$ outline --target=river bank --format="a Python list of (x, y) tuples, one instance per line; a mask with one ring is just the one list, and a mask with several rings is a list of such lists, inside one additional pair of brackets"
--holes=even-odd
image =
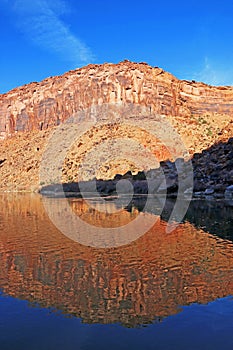
[(50, 184), (46, 186), (42, 186), (39, 191), (42, 195), (48, 195), (59, 196), (59, 193), (65, 192), (67, 196), (79, 196), (83, 193), (97, 194), (104, 196), (123, 194), (156, 194), (161, 195), (165, 194), (169, 197), (176, 198), (180, 187), (183, 186), (184, 190), (179, 193), (189, 196), (191, 193), (194, 198), (219, 199), (233, 200), (233, 138), (230, 138), (227, 142), (214, 145), (200, 153), (194, 154), (191, 161), (185, 163), (183, 159), (176, 160), (175, 162), (167, 161), (160, 162), (160, 167), (156, 169), (152, 169), (147, 172), (138, 172), (135, 176), (129, 171), (123, 175), (117, 174), (114, 178), (109, 180), (93, 179), (92, 181), (74, 182), (59, 184)]

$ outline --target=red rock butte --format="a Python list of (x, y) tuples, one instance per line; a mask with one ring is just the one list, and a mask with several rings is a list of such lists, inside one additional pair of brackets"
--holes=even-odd
[(50, 77), (39, 83), (34, 82), (14, 89), (7, 93), (0, 96), (0, 134), (2, 139), (19, 131), (41, 130), (59, 124), (78, 111), (97, 104), (123, 102), (139, 104), (151, 107), (154, 113), (183, 118), (189, 118), (193, 116), (201, 116), (207, 113), (215, 115), (219, 114), (228, 116), (233, 114), (233, 87), (215, 87), (193, 81), (180, 80), (172, 75), (157, 67), (152, 67), (145, 63), (133, 63), (127, 60), (116, 64), (91, 65), (68, 72), (61, 76)]
[[(164, 117), (183, 141), (185, 148), (190, 154), (199, 153), (220, 142), (226, 142), (233, 134), (233, 87), (214, 87), (200, 82), (180, 80), (158, 67), (152, 67), (145, 63), (134, 63), (126, 60), (117, 64), (90, 65), (68, 72), (61, 76), (51, 77), (38, 83), (34, 82), (14, 89), (5, 94), (0, 95), (0, 137), (1, 157), (0, 190), (36, 190), (39, 186), (39, 169), (48, 138), (56, 127), (78, 112), (94, 106), (103, 106), (107, 104), (132, 104), (149, 109), (153, 115)], [(113, 126), (111, 112), (106, 120), (112, 125), (99, 128), (92, 128), (81, 137), (76, 145), (71, 147), (64, 162), (63, 181), (76, 181), (76, 174), (80, 163), (85, 158), (85, 154), (107, 139), (118, 136), (134, 140), (144, 147), (148, 147), (149, 151), (156, 156), (158, 161), (170, 159), (165, 144), (159, 143), (149, 130), (143, 134), (136, 126), (130, 129), (121, 124)], [(117, 173), (123, 173), (129, 170), (135, 172), (141, 170), (148, 170), (141, 167), (136, 167), (128, 161), (131, 150), (126, 148), (124, 158), (110, 163), (102, 163), (97, 178), (111, 178)], [(145, 156), (146, 164), (149, 158)], [(65, 132), (62, 138), (66, 137)]]

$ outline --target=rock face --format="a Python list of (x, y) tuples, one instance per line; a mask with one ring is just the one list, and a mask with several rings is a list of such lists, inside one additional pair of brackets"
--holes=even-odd
[(222, 125), (228, 121), (228, 116), (233, 115), (233, 87), (212, 87), (205, 84), (187, 81), (181, 81), (159, 68), (153, 68), (144, 63), (134, 63), (126, 61), (116, 64), (90, 65), (67, 73), (62, 76), (48, 78), (39, 83), (35, 82), (15, 89), (5, 94), (0, 96), (0, 137), (4, 138), (20, 131), (41, 130), (53, 126), (58, 125), (76, 112), (95, 104), (122, 102), (128, 102), (150, 106), (153, 112), (180, 118), (192, 118), (199, 117), (199, 123), (206, 123), (205, 119), (200, 118), (207, 114), (217, 117), (221, 113), (222, 119), (217, 118), (221, 130)]
[[(157, 125), (161, 121), (166, 120), (181, 138), (186, 150), (192, 155), (198, 152), (203, 160), (209, 164), (208, 151), (204, 158), (202, 152), (219, 143), (226, 143), (233, 135), (233, 87), (212, 87), (205, 84), (180, 80), (159, 68), (153, 68), (144, 63), (134, 63), (126, 61), (117, 64), (91, 65), (67, 73), (62, 76), (49, 78), (39, 83), (33, 83), (20, 87), (0, 96), (0, 167), (0, 189), (9, 191), (36, 190), (42, 185), (39, 173), (40, 164), (49, 138), (54, 130), (60, 130), (60, 138), (64, 141), (67, 137), (63, 122), (80, 111), (94, 105), (101, 109), (107, 102), (114, 106), (132, 103), (136, 106), (143, 107), (150, 111), (152, 116), (157, 116)], [(85, 163), (86, 155), (108, 140), (112, 140), (119, 137), (136, 142), (143, 149), (147, 149), (160, 162), (168, 159), (174, 161), (167, 150), (167, 144), (159, 142), (147, 128), (144, 133), (138, 129), (136, 123), (130, 129), (121, 123), (114, 124), (112, 114), (107, 115), (107, 124), (98, 128), (93, 126), (77, 140), (67, 151), (62, 168), (62, 182), (73, 182), (78, 180), (77, 176), (81, 164)], [(149, 154), (144, 153), (140, 166), (130, 160), (140, 153), (124, 143), (124, 158), (119, 150), (115, 148), (114, 160), (108, 161), (98, 159), (93, 156), (89, 157), (92, 162), (87, 169), (93, 169), (94, 165), (98, 165), (98, 171), (94, 175), (87, 172), (83, 173), (83, 180), (87, 180), (95, 176), (100, 179), (111, 179), (117, 174), (123, 174), (130, 170), (135, 175), (138, 171), (151, 169)], [(211, 173), (218, 159), (213, 155), (211, 162)], [(194, 166), (200, 167), (206, 166), (194, 157)], [(221, 154), (221, 165), (225, 160), (225, 155)], [(195, 183), (197, 192), (200, 186), (197, 180)], [(200, 191), (206, 190), (206, 180)], [(227, 179), (225, 186), (232, 185)], [(232, 144), (228, 150), (231, 157)]]

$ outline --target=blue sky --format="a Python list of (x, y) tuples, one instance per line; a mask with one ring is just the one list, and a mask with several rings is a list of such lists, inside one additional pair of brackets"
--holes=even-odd
[(181, 79), (193, 79), (215, 85), (233, 85), (233, 0), (191, 1), (121, 0), (0, 0), (0, 94), (18, 86), (34, 81), (39, 81), (49, 76), (59, 75), (69, 70), (91, 63), (117, 62), (127, 59), (137, 62), (146, 62), (153, 66), (158, 66), (170, 72)]

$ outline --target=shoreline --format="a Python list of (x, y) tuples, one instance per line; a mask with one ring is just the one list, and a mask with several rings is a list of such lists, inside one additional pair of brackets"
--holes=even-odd
[[(93, 182), (86, 182), (85, 184), (86, 188), (82, 191), (78, 188), (79, 184), (78, 183), (66, 184), (59, 184), (49, 185), (42, 188), (37, 192), (43, 196), (57, 198), (61, 197), (72, 198), (89, 198), (93, 197), (94, 199), (103, 198), (120, 198), (127, 197), (131, 196), (132, 198), (139, 197), (158, 197), (172, 199), (177, 199), (178, 191), (170, 192), (166, 189), (158, 190), (152, 193), (150, 191), (148, 194), (148, 188), (146, 184), (147, 181), (143, 180), (133, 182), (129, 181), (124, 184), (131, 184), (134, 191), (132, 192), (128, 191), (117, 193), (116, 189), (117, 181), (108, 180), (106, 181), (96, 181), (96, 191), (88, 191), (88, 185), (91, 183), (93, 186)], [(179, 193), (179, 198), (186, 200), (194, 200), (198, 199), (207, 200), (219, 200), (231, 202), (233, 206), (233, 185), (228, 186), (224, 192), (216, 192), (208, 190), (196, 192), (192, 192), (192, 196), (190, 199), (191, 193), (189, 192), (185, 193)]]

